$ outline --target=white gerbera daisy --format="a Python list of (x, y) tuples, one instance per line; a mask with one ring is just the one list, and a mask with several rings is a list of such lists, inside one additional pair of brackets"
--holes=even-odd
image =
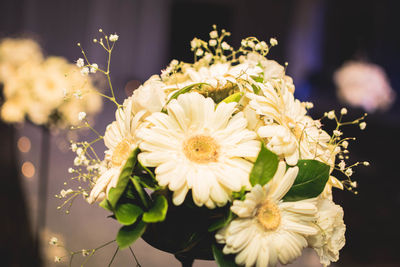
[(246, 129), (247, 123), (242, 111), (232, 116), (235, 110), (236, 103), (228, 103), (221, 102), (217, 107), (211, 98), (207, 98), (195, 92), (180, 95), (177, 99), (172, 100), (167, 106), (168, 114), (157, 112), (146, 118), (152, 127), (140, 129), (137, 135), (142, 141), (139, 146), (142, 152), (138, 156), (143, 165), (156, 167), (155, 174), (160, 186), (168, 186), (173, 193), (173, 203), (178, 206), (183, 202), (189, 189), (191, 189), (194, 202), (199, 206), (205, 205), (210, 208), (217, 206), (224, 206), (229, 199), (232, 191), (239, 191), (243, 187), (250, 188), (249, 175), (253, 165), (251, 161), (256, 158), (260, 149), (260, 142), (256, 140), (257, 136), (254, 132)]
[(271, 82), (261, 86), (260, 87), (264, 95), (247, 94), (251, 100), (249, 105), (259, 114), (265, 116), (265, 118), (271, 122), (259, 128), (258, 133), (260, 137), (267, 138), (267, 145), (268, 149), (281, 156), (284, 157), (289, 165), (295, 165), (299, 158), (299, 152), (298, 148), (300, 139), (302, 138), (304, 129), (307, 126), (302, 123), (306, 113), (306, 109), (302, 106), (300, 101), (296, 100), (293, 95), (285, 88), (280, 89), (278, 93)]
[(119, 177), (121, 171), (132, 151), (137, 147), (138, 143), (135, 135), (137, 130), (140, 125), (140, 120), (146, 111), (144, 110), (134, 115), (132, 111), (132, 98), (130, 97), (124, 101), (122, 108), (117, 109), (116, 114), (116, 120), (107, 126), (104, 138), (105, 145), (108, 149), (105, 153), (105, 159), (103, 163), (106, 167), (101, 169), (101, 173), (94, 186), (87, 200), (90, 203), (104, 199), (108, 194), (109, 190), (117, 184)]
[(328, 145), (330, 137), (327, 133), (319, 128), (317, 123), (306, 114), (305, 104), (294, 98), (293, 94), (285, 87), (282, 88), (277, 91), (271, 82), (260, 86), (264, 95), (247, 94), (251, 100), (249, 104), (256, 112), (264, 117), (266, 122), (264, 126), (260, 127), (257, 132), (259, 136), (267, 139), (267, 148), (284, 158), (289, 165), (296, 165), (299, 159), (317, 159), (332, 165), (334, 161), (333, 151), (333, 147)]
[(318, 231), (312, 222), (316, 220), (316, 200), (312, 199), (293, 202), (282, 202), (281, 200), (291, 187), (298, 173), (298, 167), (289, 168), (286, 172), (286, 164), (281, 161), (273, 178), (266, 186), (262, 187), (259, 184), (252, 188), (251, 192), (247, 193), (244, 201), (235, 200), (231, 209), (238, 217), (216, 234), (216, 238), (219, 243), (225, 243), (223, 253), (228, 254), (237, 254), (235, 260), (238, 265), (263, 267), (268, 266), (275, 266), (279, 260), (282, 264), (287, 264), (301, 255), (301, 250), (307, 246), (307, 242), (305, 236), (316, 234)]

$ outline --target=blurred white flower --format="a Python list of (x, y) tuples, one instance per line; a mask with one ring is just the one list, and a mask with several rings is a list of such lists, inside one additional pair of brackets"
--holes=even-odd
[[(96, 113), (101, 107), (102, 102), (100, 96), (94, 93), (96, 89), (93, 87), (92, 82), (88, 77), (81, 77), (79, 68), (75, 65), (81, 66), (84, 72), (89, 70), (84, 64), (84, 60), (81, 58), (77, 60), (76, 65), (70, 63), (65, 59), (61, 57), (50, 56), (44, 59), (39, 47), (34, 41), (27, 39), (4, 39), (0, 44), (0, 82), (4, 84), (4, 92), (5, 100), (1, 110), (1, 117), (4, 121), (12, 123), (23, 122), (26, 118), (38, 125), (48, 124), (63, 128), (70, 125), (74, 125), (79, 122), (78, 115), (82, 110), (88, 114)], [(74, 94), (79, 98), (71, 98)], [(19, 56), (18, 54), (26, 56), (24, 58)]]
[(354, 107), (361, 107), (369, 112), (374, 112), (378, 110), (386, 111), (391, 106), (395, 99), (396, 95), (390, 84), (387, 76), (383, 68), (377, 65), (364, 62), (350, 61), (347, 62), (339, 69), (334, 73), (334, 78), (337, 88), (337, 94), (340, 100)]

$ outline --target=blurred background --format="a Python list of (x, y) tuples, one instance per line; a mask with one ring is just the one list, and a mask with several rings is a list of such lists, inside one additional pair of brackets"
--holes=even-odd
[[(269, 57), (283, 64), (288, 61), (287, 73), (293, 77), (296, 88), (295, 96), (304, 101), (314, 101), (313, 118), (319, 118), (326, 111), (348, 107), (348, 120), (357, 118), (368, 112), (366, 131), (360, 131), (357, 125), (344, 128), (345, 136), (357, 136), (357, 141), (350, 144), (350, 161), (369, 161), (372, 166), (357, 168), (353, 177), (358, 183), (358, 195), (345, 191), (335, 190), (333, 199), (344, 208), (347, 242), (341, 253), (340, 261), (331, 266), (400, 266), (399, 242), (400, 178), (396, 168), (400, 147), (400, 116), (399, 101), (395, 99), (400, 89), (400, 36), (396, 27), (400, 26), (399, 1), (345, 0), (212, 0), (86, 0), (1, 0), (0, 5), (0, 37), (29, 37), (38, 41), (46, 55), (62, 56), (73, 62), (82, 55), (75, 43), (80, 42), (93, 61), (103, 63), (105, 59), (105, 52), (92, 42), (101, 27), (106, 33), (117, 33), (120, 37), (112, 59), (112, 78), (119, 102), (153, 74), (158, 74), (173, 58), (191, 62), (193, 58), (189, 43), (195, 36), (206, 40), (213, 24), (232, 32), (229, 44), (238, 47), (242, 38), (253, 36), (268, 41), (271, 36), (277, 38), (279, 45), (271, 50)], [(28, 123), (16, 126), (0, 123), (1, 170), (0, 187), (0, 253), (1, 266), (40, 266), (34, 250), (34, 235), (37, 218), (38, 187), (41, 145), (43, 131), (38, 127)], [(113, 239), (119, 227), (101, 208), (91, 207), (78, 198), (68, 215), (56, 209), (61, 201), (53, 197), (64, 188), (63, 184), (70, 175), (67, 170), (73, 165), (74, 155), (68, 148), (65, 136), (52, 134), (50, 140), (48, 198), (43, 247), (49, 258), (44, 257), (43, 266), (54, 266), (54, 256), (59, 256), (65, 252), (52, 250), (46, 240), (55, 235), (72, 251), (97, 247)], [(180, 266), (173, 256), (155, 249), (140, 240), (132, 246), (141, 266)], [(84, 266), (107, 266), (116, 248), (115, 243), (98, 251)], [(105, 102), (102, 112), (96, 118), (95, 127), (103, 133), (107, 124), (114, 120), (114, 104)], [(315, 252), (306, 250), (303, 256), (291, 266), (321, 266)], [(112, 266), (137, 266), (129, 251), (120, 251)], [(343, 65), (353, 67), (348, 74), (357, 79), (349, 81), (339, 70), (344, 71)], [(214, 262), (196, 261), (194, 266), (217, 266)], [(78, 255), (71, 266), (79, 266), (86, 259)], [(80, 136), (86, 138), (89, 133), (83, 132)]]

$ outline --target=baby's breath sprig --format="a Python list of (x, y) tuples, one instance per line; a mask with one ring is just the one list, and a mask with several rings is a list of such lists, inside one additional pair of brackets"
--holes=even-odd
[[(63, 259), (69, 259), (69, 266), (71, 267), (74, 259), (75, 257), (80, 255), (86, 259), (82, 262), (81, 267), (85, 266), (85, 265), (95, 253), (101, 249), (106, 247), (110, 245), (116, 241), (117, 240), (112, 240), (105, 243), (95, 248), (89, 249), (83, 249), (76, 251), (70, 251), (61, 243), (60, 243), (56, 237), (52, 237), (49, 241), (49, 245), (63, 248), (67, 251), (68, 255), (59, 256), (55, 256), (54, 260), (57, 264), (63, 261)], [(108, 266), (111, 266), (119, 250), (118, 246), (113, 254)], [(129, 247), (131, 253), (135, 261), (137, 267), (141, 267), (141, 266), (134, 253), (131, 247)]]
[(240, 61), (241, 57), (240, 57), (252, 52), (256, 52), (265, 57), (269, 52), (270, 48), (278, 44), (277, 40), (274, 38), (270, 38), (270, 46), (264, 41), (260, 41), (255, 37), (249, 37), (241, 41), (241, 47), (236, 50), (231, 46), (223, 39), (230, 36), (232, 34), (224, 29), (219, 32), (216, 26), (217, 25), (213, 25), (213, 30), (209, 34), (210, 38), (208, 42), (195, 37), (191, 42), (191, 49), (194, 53), (194, 60), (195, 64), (198, 62), (211, 64), (217, 62), (224, 62), (231, 61), (234, 63)]
[[(71, 149), (76, 155), (74, 162), (74, 168), (69, 168), (68, 172), (74, 176), (69, 179), (72, 181), (83, 183), (85, 188), (80, 186), (76, 189), (70, 188), (66, 190), (65, 189), (61, 190), (60, 194), (54, 196), (57, 198), (66, 200), (56, 209), (62, 209), (66, 207), (66, 213), (69, 214), (71, 206), (76, 198), (81, 195), (85, 199), (88, 197), (90, 190), (98, 176), (101, 166), (101, 161), (94, 149), (93, 145), (104, 138), (104, 137), (97, 132), (89, 123), (86, 119), (86, 113), (82, 112), (78, 113), (79, 120), (84, 123), (81, 125), (71, 127), (72, 130), (88, 128), (98, 137), (90, 142), (85, 141), (79, 142), (71, 141)], [(67, 185), (66, 181), (63, 185)]]
[(334, 110), (329, 111), (324, 114), (323, 118), (327, 118), (336, 122), (336, 126), (329, 142), (330, 145), (333, 145), (334, 150), (333, 151), (337, 157), (340, 163), (336, 163), (334, 169), (338, 171), (344, 175), (346, 179), (341, 181), (342, 185), (348, 190), (358, 195), (358, 192), (354, 190), (357, 186), (357, 182), (352, 180), (351, 177), (354, 172), (354, 168), (360, 165), (367, 166), (371, 165), (367, 161), (354, 163), (351, 165), (346, 165), (346, 160), (349, 160), (349, 152), (348, 148), (349, 144), (349, 141), (355, 140), (357, 138), (351, 137), (342, 138), (343, 132), (341, 131), (341, 127), (349, 125), (356, 125), (358, 124), (361, 130), (364, 130), (366, 126), (366, 122), (364, 121), (367, 115), (366, 113), (362, 116), (354, 120), (350, 121), (343, 121), (343, 117), (347, 114), (347, 108), (341, 108), (339, 117)]
[(108, 35), (104, 33), (102, 29), (99, 29), (99, 31), (102, 35), (102, 37), (93, 39), (93, 42), (100, 45), (107, 53), (107, 57), (106, 68), (104, 69), (99, 68), (98, 64), (90, 62), (81, 44), (79, 43), (77, 44), (81, 51), (84, 58), (80, 58), (76, 61), (76, 65), (81, 69), (81, 75), (87, 75), (91, 73), (95, 73), (98, 71), (102, 73), (106, 76), (110, 90), (111, 96), (98, 92), (97, 93), (102, 96), (116, 104), (118, 108), (123, 107), (116, 100), (113, 86), (111, 80), (110, 69), (112, 52), (114, 48), (115, 44), (119, 37), (117, 34), (112, 34)]

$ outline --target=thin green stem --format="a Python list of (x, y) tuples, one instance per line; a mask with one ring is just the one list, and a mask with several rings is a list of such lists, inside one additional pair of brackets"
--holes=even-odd
[(110, 267), (114, 260), (119, 250), (119, 248), (117, 245), (117, 249), (115, 251), (109, 264), (108, 267)]
[(85, 122), (85, 126), (87, 127), (95, 133), (98, 137), (98, 138), (102, 139), (103, 137), (100, 133), (91, 126), (90, 125), (88, 122)]
[(129, 246), (130, 251), (134, 258), (137, 265), (137, 267), (141, 267), (141, 266), (136, 257), (131, 247)]

